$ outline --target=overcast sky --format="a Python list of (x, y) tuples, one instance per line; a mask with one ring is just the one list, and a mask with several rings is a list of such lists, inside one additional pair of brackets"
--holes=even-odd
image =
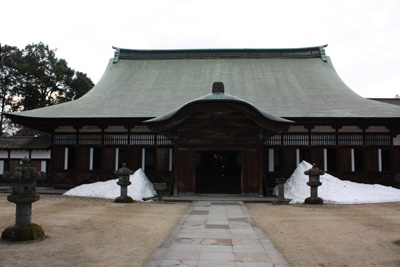
[(57, 50), (56, 55), (60, 58), (65, 58), (71, 68), (88, 74), (96, 84), (114, 52), (112, 46), (135, 49), (222, 48), (285, 48), (317, 46), (327, 44), (326, 53), (330, 56), (337, 71), (342, 79), (350, 88), (363, 97), (382, 97), (391, 98), (400, 93), (400, 0), (274, 0), (248, 0), (244, 1), (226, 0), (181, 0), (105, 1), (71, 0), (67, 1), (21, 0), (3, 0), (0, 6), (0, 40), (2, 44), (13, 45), (21, 48), (30, 43), (42, 42)]

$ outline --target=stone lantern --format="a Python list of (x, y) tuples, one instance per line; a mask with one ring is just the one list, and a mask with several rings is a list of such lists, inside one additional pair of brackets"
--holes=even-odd
[(305, 174), (309, 176), (309, 182), (306, 184), (311, 187), (310, 192), (311, 196), (305, 199), (305, 203), (308, 204), (323, 204), (323, 199), (318, 197), (318, 186), (323, 185), (320, 181), (320, 175), (326, 174), (325, 173), (325, 172), (317, 168), (316, 164), (314, 163), (312, 168), (304, 172)]
[(9, 227), (2, 232), (2, 239), (13, 241), (22, 241), (33, 240), (41, 238), (44, 236), (44, 232), (41, 226), (36, 224), (31, 223), (31, 219), (32, 203), (38, 201), (40, 198), (40, 194), (36, 193), (36, 181), (43, 180), (46, 178), (45, 173), (41, 172), (37, 172), (35, 168), (30, 166), (30, 159), (25, 157), (22, 161), (22, 164), (11, 172), (5, 172), (3, 175), (4, 180), (12, 183), (12, 194), (7, 197), (7, 200), (16, 204), (16, 213), (15, 226)]
[(115, 199), (116, 204), (117, 203), (130, 203), (134, 202), (132, 198), (126, 194), (128, 190), (127, 188), (131, 183), (129, 179), (129, 176), (133, 174), (134, 172), (128, 168), (127, 167), (125, 163), (124, 163), (121, 168), (115, 171), (114, 173), (118, 176), (119, 180), (118, 180), (117, 184), (121, 186), (121, 195)]

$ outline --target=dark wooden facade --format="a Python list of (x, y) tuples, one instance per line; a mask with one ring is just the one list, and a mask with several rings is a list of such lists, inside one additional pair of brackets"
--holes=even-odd
[[(106, 180), (115, 178), (114, 172), (117, 166), (116, 157), (118, 152), (131, 169), (137, 169), (142, 167), (147, 153), (152, 162), (146, 165), (145, 172), (153, 182), (165, 180), (171, 181), (173, 174), (180, 178), (177, 185), (177, 192), (196, 193), (196, 152), (207, 151), (238, 151), (241, 155), (241, 179), (242, 193), (260, 194), (265, 192), (265, 182), (270, 190), (274, 183), (274, 178), (283, 176), (288, 178), (302, 160), (314, 163), (331, 174), (342, 179), (371, 184), (380, 184), (397, 187), (394, 177), (400, 170), (400, 147), (394, 146), (390, 133), (377, 133), (363, 134), (347, 133), (329, 134), (333, 139), (346, 140), (338, 143), (322, 140), (321, 136), (327, 136), (327, 133), (314, 133), (310, 135), (301, 133), (285, 133), (273, 137), (258, 148), (257, 147), (247, 148), (239, 146), (184, 146), (180, 147), (169, 142), (169, 144), (156, 144), (156, 134), (148, 133), (132, 134), (132, 139), (146, 136), (151, 142), (147, 141), (148, 145), (128, 145), (90, 144), (60, 144), (59, 140), (53, 143), (51, 165), (51, 184), (57, 187), (72, 187), (80, 184)], [(90, 169), (90, 149), (95, 149), (100, 155), (98, 164)], [(71, 166), (65, 166), (66, 147), (76, 156), (68, 156), (76, 162)], [(55, 137), (59, 135), (68, 136), (87, 136), (91, 134), (55, 133)], [(312, 137), (318, 139), (318, 144), (304, 140), (304, 136)], [(371, 139), (365, 144), (363, 143), (364, 135)], [(167, 143), (163, 137), (163, 143)]]
[[(236, 175), (240, 177), (240, 193), (264, 195), (273, 188), (275, 177), (289, 177), (302, 159), (315, 164), (338, 178), (350, 181), (399, 187), (394, 178), (400, 171), (400, 147), (394, 143), (398, 131), (390, 127), (345, 126), (341, 128), (325, 125), (330, 131), (319, 131), (318, 126), (312, 127), (308, 124), (297, 124), (293, 127), (301, 127), (301, 131), (290, 128), (288, 132), (272, 135), (259, 136), (251, 133), (257, 133), (254, 121), (242, 117), (235, 113), (230, 119), (212, 119), (208, 115), (195, 112), (179, 124), (173, 126), (174, 130), (166, 129), (164, 134), (150, 131), (137, 132), (132, 128), (125, 129), (125, 132), (109, 132), (104, 128), (98, 133), (81, 132), (79, 128), (72, 132), (55, 132), (53, 138), (51, 169), (52, 169), (52, 184), (57, 187), (71, 187), (84, 183), (107, 180), (115, 177), (113, 171), (125, 161), (131, 169), (143, 168), (152, 182), (167, 181), (172, 193), (198, 193), (198, 171), (200, 167), (197, 157), (202, 153), (234, 152), (241, 156)], [(66, 148), (75, 155), (66, 160)], [(96, 159), (92, 153), (98, 154)]]

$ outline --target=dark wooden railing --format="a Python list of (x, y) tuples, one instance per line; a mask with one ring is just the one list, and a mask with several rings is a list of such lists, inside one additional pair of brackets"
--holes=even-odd
[(366, 145), (371, 146), (391, 146), (391, 138), (390, 133), (337, 133), (339, 134), (333, 133), (283, 133), (285, 134), (272, 136), (265, 144), (272, 146), (297, 146), (295, 147), (304, 146), (362, 146)]
[(123, 146), (125, 145), (142, 146), (169, 146), (173, 143), (165, 136), (157, 134), (149, 133), (136, 133), (132, 134), (124, 133), (78, 133), (55, 133), (53, 136), (53, 144), (56, 145), (115, 145)]

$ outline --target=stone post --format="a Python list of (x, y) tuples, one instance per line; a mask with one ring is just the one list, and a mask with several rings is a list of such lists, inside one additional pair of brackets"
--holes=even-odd
[(282, 204), (286, 203), (284, 201), (284, 185), (286, 181), (286, 178), (282, 177), (283, 178), (275, 178), (275, 181), (278, 187), (278, 200), (276, 204)]
[(40, 194), (36, 193), (36, 181), (44, 180), (46, 175), (42, 172), (37, 172), (35, 168), (30, 166), (30, 159), (25, 157), (22, 161), (22, 164), (11, 172), (5, 172), (3, 175), (3, 179), (12, 183), (12, 195), (7, 196), (7, 200), (16, 204), (16, 209), (15, 226), (9, 227), (2, 232), (2, 239), (13, 241), (20, 241), (35, 240), (44, 236), (44, 232), (41, 226), (36, 224), (31, 223), (32, 207), (32, 203), (38, 201), (40, 198)]
[(121, 195), (115, 199), (116, 204), (117, 203), (130, 203), (134, 202), (132, 198), (131, 197), (127, 195), (128, 190), (127, 188), (131, 183), (129, 179), (129, 176), (133, 174), (134, 172), (128, 168), (127, 168), (125, 162), (122, 167), (116, 171), (114, 172), (117, 176), (118, 174), (119, 181), (116, 183), (121, 186)]
[(326, 174), (325, 173), (325, 172), (317, 168), (315, 163), (314, 163), (312, 168), (304, 172), (305, 174), (309, 176), (309, 182), (306, 184), (311, 187), (310, 192), (311, 196), (305, 199), (305, 203), (308, 204), (323, 204), (323, 199), (318, 197), (318, 186), (323, 185), (320, 181), (320, 175)]

